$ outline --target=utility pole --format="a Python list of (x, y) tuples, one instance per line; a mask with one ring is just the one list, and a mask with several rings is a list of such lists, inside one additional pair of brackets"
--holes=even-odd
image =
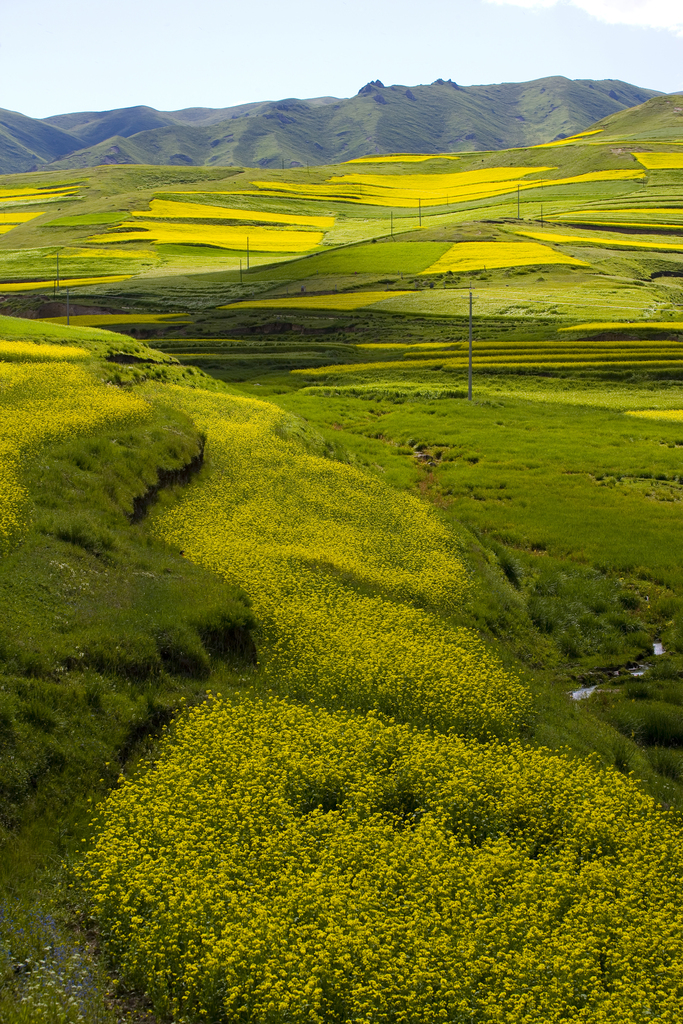
[(520, 220), (520, 187), (518, 184), (517, 189), (517, 219)]
[(57, 288), (58, 290), (60, 286), (59, 282), (60, 278), (59, 267), (59, 253), (57, 253), (56, 261), (57, 263)]
[(247, 248), (246, 249), (246, 263), (247, 265), (246, 268), (248, 272), (250, 264), (249, 243), (249, 236), (247, 236), (246, 241)]
[(543, 204), (541, 204), (541, 226), (543, 226)]
[(472, 402), (472, 306), (473, 302), (472, 291), (472, 284), (470, 281), (469, 296), (469, 349), (468, 372), (468, 400)]
[(69, 289), (67, 286), (66, 293), (66, 302), (67, 322), (67, 326), (70, 325), (70, 318), (69, 295)]

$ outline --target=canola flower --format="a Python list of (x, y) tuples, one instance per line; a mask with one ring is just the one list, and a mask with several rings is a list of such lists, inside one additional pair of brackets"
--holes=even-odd
[(35, 362), (70, 360), (85, 358), (90, 355), (89, 351), (79, 346), (74, 346), (15, 341), (0, 340), (0, 361)]
[[(190, 322), (184, 314), (112, 314), (80, 314), (70, 316), (70, 324), (75, 326), (88, 327), (104, 327), (109, 325), (130, 324), (138, 324), (179, 323)], [(66, 324), (66, 316), (58, 317), (40, 318), (39, 322), (62, 324)]]
[(304, 229), (297, 230), (238, 225), (224, 226), (219, 224), (211, 225), (192, 223), (177, 223), (166, 221), (155, 222), (150, 220), (143, 225), (139, 222), (124, 222), (118, 226), (115, 233), (91, 236), (88, 241), (99, 244), (103, 243), (129, 241), (145, 241), (155, 244), (185, 244), (206, 245), (233, 250), (246, 251), (247, 247), (254, 252), (280, 252), (303, 253), (315, 248), (323, 241), (323, 232)]
[(60, 186), (56, 185), (47, 187), (10, 189), (0, 188), (0, 204), (6, 203), (13, 206), (19, 204), (30, 203), (43, 200), (52, 200), (73, 197), (78, 191), (78, 185), (66, 185)]
[(457, 242), (437, 261), (421, 273), (426, 274), (445, 273), (449, 271), (458, 273), (485, 268), (490, 269), (509, 267), (535, 265), (566, 264), (578, 266), (588, 266), (589, 264), (555, 250), (548, 246), (536, 243), (498, 242)]
[(683, 227), (683, 209), (676, 207), (651, 207), (643, 206), (635, 208), (595, 208), (591, 210), (580, 210), (545, 218), (548, 222), (557, 223), (568, 222), (576, 225), (626, 227), (636, 227), (645, 228), (649, 226), (664, 229), (676, 230)]
[(364, 164), (369, 163), (373, 164), (388, 163), (420, 163), (432, 160), (442, 159), (455, 160), (461, 159), (458, 154), (436, 153), (438, 154), (402, 154), (386, 154), (354, 158), (345, 162), (347, 164)]
[(533, 231), (523, 231), (517, 230), (515, 234), (547, 242), (552, 242), (558, 244), (579, 244), (598, 245), (605, 248), (618, 247), (631, 249), (638, 248), (673, 251), (683, 251), (683, 238), (680, 242), (672, 243), (663, 242), (656, 238), (643, 239), (630, 237), (624, 238), (607, 237), (603, 234), (587, 235), (567, 235), (554, 232)]
[(655, 321), (623, 322), (610, 321), (606, 322), (598, 322), (584, 323), (558, 328), (558, 332), (587, 331), (622, 330), (644, 329), (645, 330), (660, 330), (683, 331), (683, 321)]
[[(110, 424), (138, 420), (146, 416), (149, 406), (141, 399), (96, 381), (85, 369), (62, 360), (82, 357), (78, 348), (14, 342), (0, 342), (0, 552), (22, 532), (29, 510), (29, 497), (21, 482), (21, 462), (34, 456), (42, 444), (72, 436), (75, 432), (89, 432)], [(53, 347), (56, 355), (48, 363), (33, 362), (35, 355), (33, 349), (43, 350)], [(4, 361), (7, 351), (13, 351), (16, 360), (23, 347), (28, 352), (21, 363)]]
[(543, 144), (538, 144), (529, 148), (551, 148), (561, 146), (571, 145), (578, 141), (582, 141), (588, 137), (594, 135), (601, 133), (605, 129), (591, 129), (576, 134), (570, 137)]
[(471, 171), (437, 174), (385, 175), (350, 174), (328, 178), (324, 183), (253, 181), (257, 191), (246, 190), (235, 194), (248, 195), (265, 195), (303, 199), (321, 199), (365, 205), (412, 208), (447, 205), (482, 200), (516, 192), (543, 187), (612, 181), (642, 180), (643, 172), (636, 170), (612, 170), (596, 171), (565, 178), (526, 180), (526, 176), (551, 171), (552, 167), (500, 167)]
[(299, 706), (279, 700), (227, 702), (217, 696), (183, 715), (152, 765), (111, 794), (97, 819), (95, 840), (80, 869), (105, 941), (127, 983), (148, 993), (158, 1013), (176, 1018), (278, 1024), (475, 1022), (479, 1024), (558, 1024), (568, 1021), (625, 1024), (680, 1021), (683, 1010), (682, 940), (683, 848), (679, 823), (616, 771), (516, 743), (484, 745)]
[(172, 387), (173, 398), (207, 434), (206, 457), (214, 473), (180, 497), (176, 504), (151, 518), (158, 534), (183, 549), (188, 557), (248, 589), (261, 625), (261, 679), (273, 691), (303, 699), (315, 699), (333, 707), (355, 707), (462, 733), (513, 735), (531, 719), (531, 698), (525, 686), (506, 671), (473, 631), (452, 626), (447, 619), (466, 601), (471, 586), (458, 543), (433, 510), (418, 498), (397, 492), (360, 470), (322, 455), (299, 437), (296, 422), (268, 403)]
[(683, 409), (642, 409), (640, 410), (626, 410), (626, 415), (634, 416), (642, 418), (662, 420), (677, 422), (683, 422)]
[(142, 218), (161, 218), (246, 220), (258, 224), (266, 224), (271, 223), (318, 228), (324, 230), (332, 228), (335, 222), (334, 216), (308, 216), (276, 213), (240, 208), (234, 208), (172, 200), (155, 199), (150, 200), (150, 211), (131, 211), (132, 216)]
[(42, 211), (36, 212), (22, 212), (14, 211), (10, 213), (0, 211), (0, 234), (4, 234), (8, 233), (18, 226), (40, 216)]
[(233, 309), (242, 308), (281, 308), (294, 309), (299, 308), (353, 310), (375, 304), (388, 299), (408, 294), (407, 291), (362, 291), (321, 295), (308, 295), (267, 299), (253, 299), (230, 303), (217, 308)]
[(639, 152), (631, 154), (641, 165), (650, 170), (665, 169), (683, 169), (683, 153), (677, 152), (657, 152), (647, 153)]
[[(119, 282), (130, 279), (131, 275), (110, 275), (108, 276), (60, 279), (60, 285), (62, 289), (68, 287), (78, 287)], [(22, 282), (0, 282), (0, 292), (17, 292), (52, 288), (55, 283), (54, 279), (40, 281)]]

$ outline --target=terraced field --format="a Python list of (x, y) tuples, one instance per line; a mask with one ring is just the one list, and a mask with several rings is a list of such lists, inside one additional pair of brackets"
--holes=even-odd
[(11, 914), (0, 905), (0, 1018), (76, 1022), (73, 991), (97, 1024), (151, 1009), (161, 1021), (528, 1024), (583, 1020), (617, 1024), (679, 1021), (683, 1013), (680, 918), (683, 787), (683, 267), (683, 171), (673, 97), (660, 98), (570, 139), (508, 153), (386, 154), (331, 167), (262, 172), (237, 168), (119, 166), (87, 169), (77, 182), (45, 172), (0, 180), (0, 348), (0, 589), (6, 613), (0, 628), (0, 756), (0, 828)]

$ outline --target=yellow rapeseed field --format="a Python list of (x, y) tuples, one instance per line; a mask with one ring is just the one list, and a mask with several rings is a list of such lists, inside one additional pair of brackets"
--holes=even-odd
[[(133, 275), (110, 275), (108, 276), (92, 277), (65, 279), (60, 279), (60, 289), (118, 282), (127, 280)], [(40, 281), (24, 282), (0, 282), (0, 292), (17, 292), (52, 288), (55, 283), (54, 279)]]
[(298, 199), (326, 199), (331, 201), (390, 207), (410, 208), (440, 206), (480, 200), (535, 188), (607, 181), (623, 181), (643, 178), (643, 172), (636, 170), (603, 170), (564, 178), (527, 181), (526, 176), (554, 170), (550, 167), (500, 167), (472, 171), (437, 174), (394, 175), (350, 174), (330, 178), (322, 184), (313, 183), (254, 180), (257, 192), (243, 191), (243, 195), (268, 195)]
[(456, 160), (460, 159), (459, 155), (442, 153), (444, 154), (387, 154), (354, 158), (345, 162), (348, 164), (407, 163), (419, 163), (431, 160), (442, 159)]
[(149, 994), (157, 1011), (176, 1020), (255, 1021), (277, 1024), (477, 1022), (481, 1024), (559, 1024), (570, 1021), (615, 1024), (677, 1023), (683, 1011), (682, 922), (679, 909), (683, 893), (683, 846), (677, 819), (658, 810), (632, 779), (585, 761), (519, 745), (478, 744), (275, 700), (228, 702), (217, 696), (183, 716), (152, 765), (112, 793), (96, 821), (97, 835), (81, 870), (106, 943), (127, 983)]
[(435, 263), (420, 273), (425, 274), (445, 273), (449, 271), (460, 273), (472, 270), (534, 265), (563, 264), (586, 266), (586, 263), (557, 251), (548, 246), (535, 243), (497, 242), (457, 242)]
[(643, 418), (673, 421), (678, 422), (683, 422), (683, 409), (654, 410), (652, 409), (643, 409), (641, 410), (627, 410), (627, 415), (635, 416)]
[(683, 227), (683, 207), (651, 207), (643, 206), (635, 208), (596, 208), (589, 210), (581, 210), (570, 213), (554, 215), (546, 218), (548, 222), (555, 223), (568, 222), (577, 226), (584, 223), (589, 226), (637, 227), (644, 229), (652, 227), (674, 230)]
[(25, 362), (39, 362), (64, 360), (68, 361), (88, 357), (90, 353), (84, 348), (73, 346), (16, 341), (7, 341), (0, 339), (0, 361)]
[(184, 244), (207, 245), (246, 252), (247, 244), (252, 252), (307, 252), (319, 245), (324, 237), (322, 232), (302, 229), (294, 230), (236, 225), (232, 226), (210, 225), (192, 223), (150, 222), (143, 225), (139, 222), (125, 222), (118, 226), (115, 233), (92, 236), (89, 240), (94, 243), (120, 243), (124, 241), (145, 241), (155, 244)]
[(516, 167), (512, 166), (451, 173), (379, 174), (356, 173), (330, 177), (324, 184), (315, 184), (257, 181), (252, 182), (259, 190), (274, 194), (324, 198), (372, 205), (410, 207), (442, 205), (494, 196), (515, 190), (527, 175), (549, 171), (551, 167)]
[(150, 211), (131, 211), (132, 217), (151, 218), (227, 220), (245, 220), (259, 224), (274, 223), (318, 228), (323, 231), (332, 228), (335, 222), (334, 216), (308, 216), (277, 213), (170, 200), (153, 199), (150, 203)]
[(184, 494), (174, 506), (152, 518), (158, 531), (193, 559), (247, 588), (264, 629), (261, 641), (263, 678), (276, 692), (323, 701), (330, 706), (374, 709), (397, 718), (463, 732), (512, 734), (529, 718), (531, 698), (522, 683), (509, 675), (473, 632), (451, 626), (441, 617), (457, 611), (469, 592), (469, 579), (456, 540), (430, 508), (414, 496), (398, 493), (370, 475), (311, 450), (297, 435), (297, 423), (268, 403), (167, 387), (163, 391), (190, 414), (208, 436), (206, 451), (214, 475)]
[(587, 130), (566, 138), (543, 144), (538, 144), (530, 148), (550, 148), (569, 145), (582, 140), (589, 136), (595, 135), (600, 133), (605, 129), (593, 129), (591, 130)]
[(629, 322), (612, 322), (596, 322), (584, 323), (558, 328), (558, 332), (589, 331), (618, 330), (631, 330), (635, 329), (654, 330), (683, 331), (683, 321), (651, 321)]
[[(149, 412), (147, 403), (114, 387), (103, 385), (84, 369), (64, 361), (36, 362), (34, 349), (43, 350), (51, 346), (12, 342), (0, 342), (0, 550), (22, 531), (29, 508), (28, 496), (21, 483), (21, 461), (34, 455), (42, 443), (70, 436), (77, 432), (89, 432), (109, 423), (124, 422), (143, 418)], [(81, 357), (79, 349), (54, 345), (56, 358), (72, 359)], [(23, 346), (29, 353), (21, 363), (6, 360), (10, 345), (16, 361)]]
[(601, 233), (578, 235), (568, 235), (555, 232), (516, 230), (515, 234), (543, 241), (558, 244), (575, 244), (596, 245), (606, 248), (616, 247), (629, 248), (642, 248), (675, 251), (683, 251), (683, 238), (679, 241), (674, 243), (662, 241), (655, 237), (647, 239), (638, 238), (631, 235), (619, 238), (605, 235)]
[[(175, 323), (189, 322), (184, 314), (119, 314), (112, 313), (108, 314), (86, 314), (70, 316), (70, 325), (85, 327), (105, 327), (109, 325), (128, 324), (155, 324), (168, 322)], [(66, 316), (59, 317), (41, 318), (40, 322), (60, 324), (66, 324)]]
[(49, 201), (72, 196), (78, 191), (78, 185), (70, 185), (12, 189), (0, 188), (0, 204), (14, 205), (28, 203), (39, 202), (43, 200)]
[(30, 221), (41, 215), (42, 211), (34, 212), (23, 212), (13, 211), (10, 213), (0, 211), (0, 234), (5, 234), (9, 232), (19, 225)]
[(323, 295), (303, 295), (296, 297), (246, 300), (225, 305), (217, 308), (235, 309), (240, 308), (286, 308), (291, 309), (300, 308), (352, 310), (375, 304), (389, 298), (394, 298), (408, 293), (403, 291), (360, 291), (347, 293), (338, 293)]
[(646, 168), (654, 170), (659, 169), (683, 169), (683, 153), (679, 152), (656, 152), (648, 153), (638, 152), (631, 155)]

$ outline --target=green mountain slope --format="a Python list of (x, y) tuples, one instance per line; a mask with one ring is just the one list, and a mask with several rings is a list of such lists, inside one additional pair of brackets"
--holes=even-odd
[(476, 151), (528, 146), (569, 136), (602, 119), (660, 94), (617, 81), (573, 81), (557, 76), (531, 82), (465, 87), (440, 79), (431, 84), (411, 87), (370, 82), (350, 99), (323, 98), (246, 104), (217, 111), (202, 107), (164, 113), (144, 106), (109, 111), (65, 114), (38, 121), (7, 111), (0, 116), (0, 173), (15, 173), (50, 164), (62, 170), (104, 164), (129, 164), (291, 167), (334, 163), (375, 153)]

